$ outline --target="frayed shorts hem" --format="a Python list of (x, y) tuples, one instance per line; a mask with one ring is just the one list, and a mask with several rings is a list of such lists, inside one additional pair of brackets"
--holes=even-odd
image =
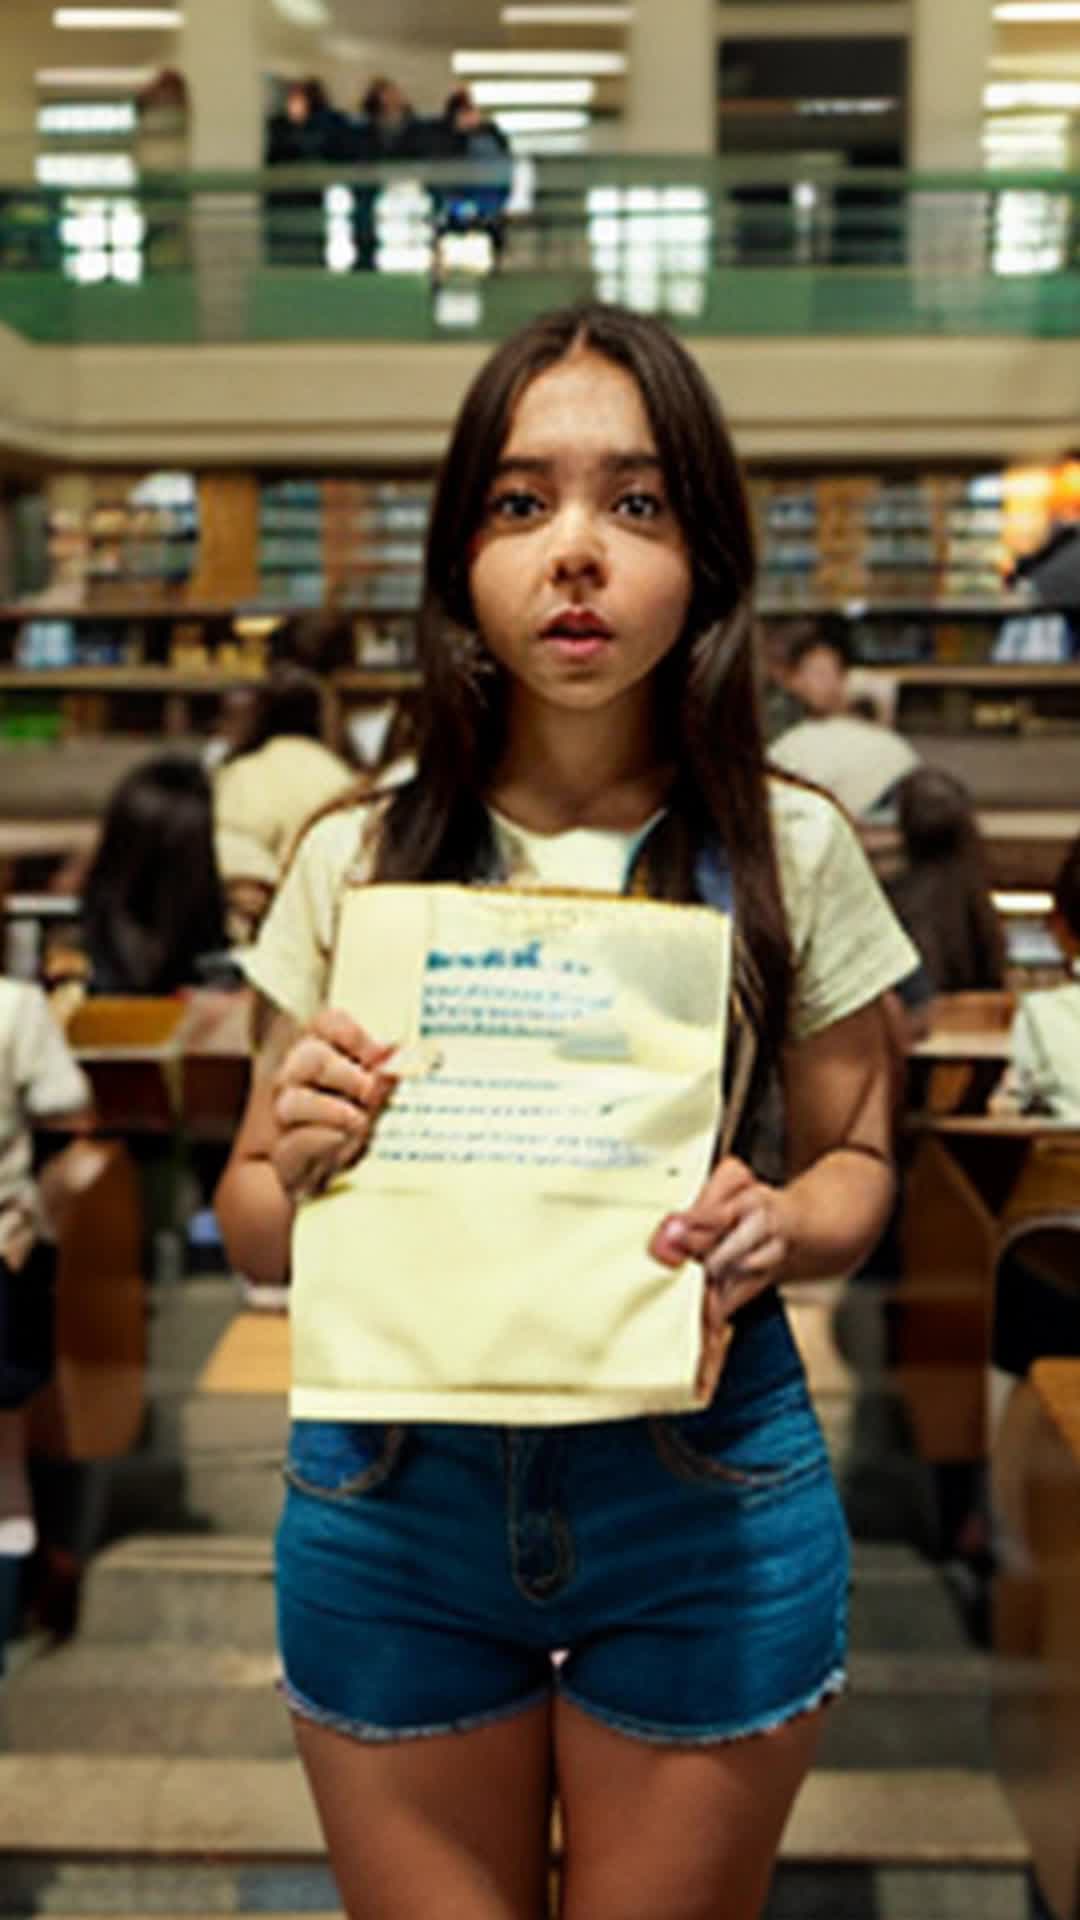
[(354, 1720), (313, 1703), (291, 1686), (285, 1678), (278, 1681), (278, 1689), (291, 1713), (299, 1718), (364, 1743), (382, 1744), (472, 1732), (513, 1717), (551, 1700), (552, 1688), (544, 1687), (502, 1707), (471, 1715), (465, 1715), (446, 1722), (410, 1726), (390, 1727)]
[(321, 1707), (306, 1698), (282, 1678), (277, 1687), (290, 1711), (298, 1718), (367, 1744), (383, 1744), (471, 1732), (512, 1718), (550, 1700), (556, 1692), (588, 1716), (613, 1730), (652, 1745), (702, 1746), (728, 1744), (746, 1738), (764, 1735), (825, 1705), (845, 1690), (848, 1676), (842, 1666), (833, 1669), (822, 1683), (806, 1696), (773, 1713), (756, 1718), (734, 1727), (671, 1726), (602, 1708), (556, 1679), (553, 1688), (542, 1688), (503, 1707), (441, 1723), (392, 1727), (358, 1721)]
[(774, 1712), (734, 1726), (673, 1726), (611, 1711), (592, 1702), (561, 1682), (556, 1683), (558, 1693), (590, 1717), (615, 1731), (652, 1745), (702, 1746), (728, 1744), (743, 1739), (767, 1734), (796, 1719), (816, 1710), (843, 1692), (847, 1684), (847, 1674), (843, 1665), (832, 1669), (823, 1682), (804, 1697)]

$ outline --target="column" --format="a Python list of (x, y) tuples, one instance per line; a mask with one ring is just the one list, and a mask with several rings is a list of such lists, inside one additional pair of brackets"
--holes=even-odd
[(42, 45), (45, 38), (34, 18), (33, 0), (22, 0), (14, 5), (9, 1), (3, 9), (2, 32), (2, 56), (0, 60), (0, 171), (4, 184), (32, 183), (34, 179), (34, 161), (37, 148), (36, 123), (37, 96), (35, 70), (42, 61)]
[(994, 0), (911, 0), (910, 103), (910, 166), (913, 171), (981, 171), (983, 163), (981, 140), (984, 90), (990, 75)]
[[(993, 32), (993, 0), (911, 0), (909, 166), (913, 172), (982, 172), (984, 161), (981, 138)], [(983, 294), (982, 282), (992, 255), (992, 198), (987, 192), (937, 192), (914, 195), (911, 210), (911, 258), (918, 275), (917, 302), (945, 330), (962, 329)]]
[[(260, 0), (184, 0), (184, 24), (179, 37), (178, 59), (189, 93), (189, 163), (193, 172), (254, 172), (262, 165), (264, 96)], [(204, 339), (226, 340), (246, 337), (251, 280), (260, 255), (261, 204), (257, 194), (217, 192), (194, 195), (190, 211), (191, 252), (197, 283), (201, 334)]]
[(712, 154), (716, 151), (717, 43), (715, 0), (637, 0), (627, 38), (629, 66), (622, 142), (626, 152)]
[(184, 0), (183, 23), (179, 36), (178, 57), (190, 94), (190, 164), (194, 171), (258, 170), (262, 159), (264, 98), (260, 0)]

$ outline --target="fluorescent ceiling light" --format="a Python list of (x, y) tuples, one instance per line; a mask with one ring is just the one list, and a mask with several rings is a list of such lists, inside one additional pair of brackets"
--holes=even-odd
[(486, 80), (475, 83), (470, 89), (476, 106), (485, 108), (506, 107), (584, 107), (591, 102), (595, 94), (595, 84), (591, 79), (576, 80)]
[(154, 76), (154, 68), (129, 66), (102, 68), (79, 67), (67, 68), (61, 67), (43, 68), (36, 70), (35, 81), (39, 89), (57, 91), (100, 91), (113, 90), (137, 93), (149, 85)]
[(35, 175), (40, 184), (76, 188), (124, 188), (133, 186), (137, 178), (132, 155), (118, 153), (82, 154), (68, 154), (38, 155), (35, 161)]
[(461, 76), (480, 75), (512, 75), (517, 74), (599, 76), (625, 74), (627, 67), (626, 55), (616, 52), (594, 51), (518, 51), (466, 50), (453, 53), (452, 70)]
[(992, 892), (993, 903), (998, 912), (1006, 914), (1045, 915), (1052, 911), (1054, 903), (1052, 892), (1036, 890), (1004, 889)]
[(633, 6), (628, 4), (504, 4), (500, 18), (504, 23), (512, 25), (597, 25), (614, 26), (626, 24), (633, 15)]
[(589, 125), (589, 116), (586, 112), (571, 110), (516, 110), (496, 113), (494, 117), (498, 125), (507, 135), (541, 133), (572, 133), (585, 131)]
[(56, 28), (83, 30), (109, 29), (130, 30), (169, 30), (177, 28), (183, 23), (180, 9), (173, 7), (130, 7), (59, 6), (53, 10), (53, 24)]
[[(585, 155), (589, 150), (589, 140), (587, 132), (568, 133), (537, 133), (529, 135), (515, 135), (515, 142), (524, 144), (524, 149), (529, 155), (568, 156)], [(520, 155), (522, 145), (518, 143), (517, 150)]]
[(1069, 110), (1080, 107), (1080, 81), (1024, 81), (1012, 83), (993, 83), (984, 90), (984, 105), (991, 110), (1031, 107), (1059, 108)]
[(1062, 132), (1069, 126), (1069, 115), (1062, 111), (1043, 114), (1013, 114), (990, 118), (984, 123), (986, 131), (1031, 132)]
[(848, 117), (852, 116), (869, 117), (887, 114), (899, 104), (894, 97), (871, 98), (851, 97), (836, 98), (802, 99), (796, 102), (797, 113), (802, 116), (815, 117)]
[(324, 0), (272, 0), (275, 10), (292, 23), (303, 27), (314, 28), (322, 28), (331, 25), (331, 17), (329, 9)]
[(995, 5), (993, 15), (996, 21), (1013, 24), (1060, 24), (1080, 22), (1080, 0), (1032, 0), (1032, 4), (1024, 4), (1022, 0), (1003, 0), (1003, 4)]
[(137, 123), (135, 102), (128, 100), (115, 102), (58, 103), (41, 105), (37, 110), (36, 123), (39, 132), (46, 135), (104, 135), (134, 131)]

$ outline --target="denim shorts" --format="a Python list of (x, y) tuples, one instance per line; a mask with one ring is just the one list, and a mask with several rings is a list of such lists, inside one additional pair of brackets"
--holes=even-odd
[(296, 1714), (365, 1741), (382, 1741), (469, 1730), (524, 1710), (558, 1692), (611, 1727), (654, 1743), (711, 1743), (767, 1730), (823, 1701), (843, 1686), (849, 1554), (846, 1527), (801, 1366), (780, 1303), (770, 1294), (763, 1310), (742, 1317), (715, 1400), (701, 1412), (554, 1427), (302, 1421), (292, 1427), (285, 1503), (276, 1538), (278, 1624), (285, 1696)]

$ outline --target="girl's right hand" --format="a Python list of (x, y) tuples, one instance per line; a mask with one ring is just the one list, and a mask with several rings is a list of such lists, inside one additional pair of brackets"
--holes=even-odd
[(375, 1042), (349, 1015), (330, 1009), (321, 1012), (290, 1048), (273, 1080), (271, 1107), (274, 1138), (268, 1155), (284, 1190), (294, 1202), (318, 1192), (333, 1175), (356, 1163), (368, 1146), (378, 1114), (396, 1085), (395, 1078), (378, 1070), (394, 1049)]

